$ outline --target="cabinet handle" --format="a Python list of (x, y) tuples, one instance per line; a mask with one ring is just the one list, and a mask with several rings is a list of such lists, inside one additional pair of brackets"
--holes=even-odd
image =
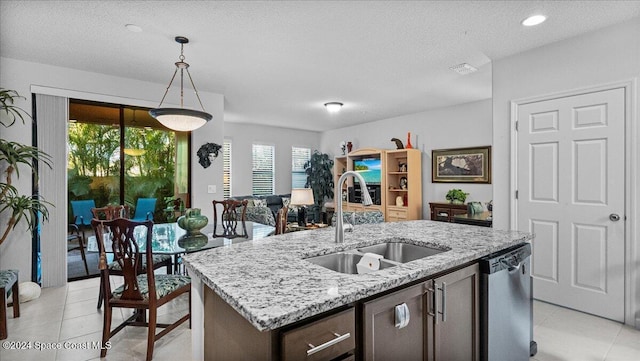
[(439, 321), (438, 320), (438, 314), (442, 312), (440, 312), (438, 310), (438, 302), (437, 291), (441, 288), (439, 288), (437, 283), (435, 281), (434, 283), (433, 298), (434, 310), (434, 314), (435, 324), (437, 325)]
[(345, 340), (351, 337), (350, 333), (348, 333), (341, 335), (337, 333), (333, 332), (332, 333), (337, 337), (333, 339), (322, 344), (318, 346), (314, 346), (314, 345), (309, 343), (308, 345), (310, 348), (307, 352), (307, 356), (309, 356), (325, 349)]
[(436, 318), (435, 301), (435, 290), (433, 287), (429, 286), (427, 289), (427, 293), (429, 298), (430, 298), (430, 307), (427, 311), (427, 315)]
[(442, 322), (446, 322), (446, 282), (442, 282), (442, 285), (440, 289), (442, 293), (441, 294), (441, 299), (442, 303), (441, 307), (442, 311), (440, 312), (439, 312), (442, 316)]

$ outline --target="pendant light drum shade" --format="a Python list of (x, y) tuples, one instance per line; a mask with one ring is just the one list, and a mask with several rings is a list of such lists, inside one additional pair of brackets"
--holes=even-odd
[[(179, 61), (175, 63), (176, 68), (162, 99), (158, 107), (149, 111), (150, 115), (166, 127), (176, 131), (192, 131), (204, 125), (214, 117), (205, 111), (197, 90), (188, 69), (190, 65), (184, 61), (185, 58), (183, 54), (184, 45), (190, 41), (185, 37), (177, 36), (174, 40), (181, 45), (181, 53), (179, 57)], [(172, 84), (178, 72), (180, 70), (180, 104), (181, 108), (163, 108), (161, 107)], [(185, 71), (186, 71), (199, 103), (203, 111), (184, 108), (184, 98), (183, 100), (184, 89), (183, 84)]]

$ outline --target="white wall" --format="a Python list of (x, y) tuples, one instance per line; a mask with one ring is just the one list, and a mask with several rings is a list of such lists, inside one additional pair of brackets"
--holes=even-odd
[[(493, 62), (493, 98), (494, 120), (493, 129), (494, 153), (494, 226), (498, 228), (508, 228), (511, 214), (510, 203), (512, 196), (510, 185), (510, 125), (510, 101), (518, 99), (592, 87), (619, 81), (637, 80), (640, 70), (640, 18), (636, 18), (631, 21), (577, 37), (565, 40)], [(638, 239), (632, 238), (630, 248), (632, 254), (628, 255), (628, 263), (631, 268), (631, 279), (627, 284), (627, 291), (635, 295), (636, 304), (631, 312), (636, 314), (640, 300), (640, 287), (634, 292), (638, 279), (634, 274), (638, 271), (637, 260), (640, 260), (640, 244)], [(636, 88), (634, 103), (629, 105), (636, 114), (632, 120), (636, 130), (636, 139), (640, 139), (638, 128), (637, 106), (639, 97)], [(632, 214), (636, 215), (640, 197), (636, 192), (631, 192), (629, 199)], [(636, 217), (630, 217), (631, 238), (636, 235), (640, 222)], [(635, 159), (632, 170), (637, 173), (640, 168), (638, 161), (640, 157), (636, 152), (631, 155)]]
[[(252, 195), (252, 144), (256, 143), (274, 145), (276, 150), (275, 157), (275, 194), (286, 194), (291, 193), (291, 150), (292, 146), (309, 148), (313, 151), (319, 149), (320, 137), (319, 132), (245, 124), (226, 122), (224, 130), (224, 137), (232, 140), (232, 196)], [(215, 199), (222, 199), (222, 193)]]
[[(75, 98), (149, 107), (156, 107), (166, 88), (166, 84), (159, 84), (93, 73), (0, 57), (0, 87), (16, 90), (28, 99), (19, 104), (31, 114), (31, 86), (40, 86)], [(193, 134), (192, 140), (193, 144), (192, 202), (193, 207), (209, 207), (206, 184), (215, 184), (222, 185), (222, 162), (215, 163), (205, 170), (197, 163), (196, 151), (204, 142), (214, 142), (222, 145), (224, 126), (223, 95), (204, 92), (200, 94), (206, 110), (214, 116), (214, 120)], [(19, 224), (0, 248), (0, 269), (13, 268), (20, 269), (20, 280), (31, 280), (31, 238), (23, 224)], [(31, 121), (24, 125), (17, 124), (9, 128), (2, 128), (2, 138), (31, 145)], [(31, 180), (26, 169), (17, 183), (20, 192), (31, 193)], [(51, 239), (50, 235), (43, 234), (41, 242), (66, 242), (66, 239)], [(172, 88), (168, 104), (176, 103), (179, 91)], [(56, 205), (52, 212), (66, 212), (67, 205)], [(3, 213), (0, 217), (0, 224), (5, 224), (9, 216)], [(186, 98), (187, 106), (200, 107), (190, 103), (196, 99)], [(60, 139), (60, 146), (65, 146), (66, 140)], [(67, 165), (56, 163), (54, 167)]]
[(431, 150), (436, 149), (442, 149), (492, 145), (492, 101), (486, 100), (432, 110), (329, 131), (323, 132), (321, 147), (322, 151), (334, 156), (341, 155), (340, 142), (344, 140), (353, 142), (353, 149), (368, 148), (396, 149), (395, 143), (390, 140), (398, 137), (406, 146), (407, 140), (407, 132), (411, 132), (411, 142), (414, 148), (422, 150), (423, 188), (423, 219), (429, 219), (429, 202), (446, 202), (445, 195), (450, 188), (459, 188), (470, 194), (466, 201), (477, 201), (486, 202), (492, 199), (492, 184), (452, 183), (431, 183)]

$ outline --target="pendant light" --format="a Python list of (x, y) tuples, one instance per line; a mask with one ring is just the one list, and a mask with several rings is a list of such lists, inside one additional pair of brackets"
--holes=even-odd
[[(176, 69), (158, 107), (154, 109), (149, 110), (149, 114), (166, 127), (178, 131), (191, 131), (201, 127), (214, 117), (205, 111), (189, 71), (189, 64), (183, 61), (185, 58), (183, 54), (184, 45), (190, 41), (184, 36), (176, 36), (175, 41), (181, 45), (181, 53), (179, 57), (179, 61), (175, 63)], [(161, 108), (178, 70), (180, 70), (180, 108)], [(184, 91), (183, 86), (183, 78), (185, 69), (199, 103), (202, 111), (184, 108), (183, 95)]]

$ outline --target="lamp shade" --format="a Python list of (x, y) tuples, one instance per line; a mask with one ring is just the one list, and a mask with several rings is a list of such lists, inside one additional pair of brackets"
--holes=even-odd
[(295, 205), (310, 205), (314, 204), (313, 190), (309, 188), (293, 188), (291, 194), (291, 199), (290, 204)]
[(156, 119), (167, 128), (178, 131), (192, 131), (204, 125), (213, 118), (211, 114), (204, 112), (190, 109), (180, 108), (158, 108), (149, 110), (149, 114)]

